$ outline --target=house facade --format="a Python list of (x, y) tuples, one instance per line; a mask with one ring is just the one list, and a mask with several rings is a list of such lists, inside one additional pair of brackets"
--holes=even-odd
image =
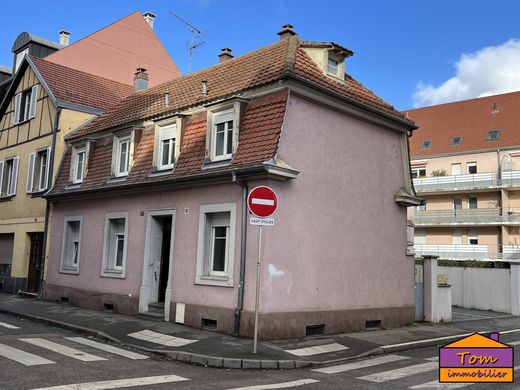
[(428, 107), (407, 111), (406, 115), (420, 127), (410, 139), (411, 166), (415, 189), (425, 203), (414, 210), (415, 238), (415, 250), (418, 255), (428, 254), (454, 260), (465, 260), (518, 261), (520, 257), (520, 170), (520, 130), (516, 118), (520, 105), (520, 92), (504, 94)]
[[(250, 225), (246, 202), (248, 191), (259, 185), (269, 185), (278, 193), (279, 203), (275, 225), (264, 229), (262, 249), (259, 337), (263, 339), (299, 337), (314, 333), (336, 333), (363, 329), (369, 325), (398, 326), (414, 320), (413, 257), (407, 256), (406, 207), (420, 203), (413, 193), (408, 156), (408, 133), (415, 125), (344, 72), (351, 51), (333, 42), (310, 42), (301, 40), (288, 25), (283, 28), (278, 42), (234, 59), (227, 48), (220, 56), (221, 64), (132, 94), (112, 109), (66, 137), (68, 146), (54, 188), (46, 196), (53, 206), (52, 235), (57, 237), (50, 246), (45, 298), (94, 309), (155, 316), (164, 320), (249, 337), (253, 335), (256, 261), (259, 227)], [(365, 159), (369, 149), (375, 159)], [(146, 86), (146, 74), (138, 75)]]

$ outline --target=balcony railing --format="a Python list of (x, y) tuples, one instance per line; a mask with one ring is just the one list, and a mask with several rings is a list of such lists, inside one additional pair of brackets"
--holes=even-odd
[(426, 255), (438, 256), (440, 259), (455, 260), (460, 260), (507, 261), (520, 261), (520, 246), (516, 245), (450, 245), (446, 244), (442, 245), (418, 244), (414, 244), (414, 248), (416, 256), (419, 257)]
[(475, 224), (498, 223), (503, 222), (503, 219), (508, 217), (508, 215), (502, 215), (502, 210), (499, 208), (484, 208), (480, 209), (461, 209), (439, 210), (414, 210), (414, 221), (416, 225), (431, 225), (454, 224)]
[(443, 191), (467, 189), (472, 189), (491, 188), (499, 186), (496, 173), (478, 173), (476, 174), (467, 174), (461, 175), (441, 176), (417, 178), (413, 179), (415, 189), (419, 192), (439, 191)]
[(502, 187), (515, 187), (520, 186), (520, 171), (502, 171), (501, 174), (501, 183)]

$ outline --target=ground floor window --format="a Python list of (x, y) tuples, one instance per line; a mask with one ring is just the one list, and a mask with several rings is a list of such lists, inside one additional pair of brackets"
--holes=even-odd
[(14, 233), (9, 233), (5, 234), (0, 234), (0, 276), (4, 276), (9, 277), (11, 273), (12, 259), (13, 255), (14, 237)]
[(125, 271), (127, 248), (128, 226), (128, 213), (112, 213), (106, 215), (105, 227), (104, 250), (103, 259), (102, 276), (119, 277), (124, 277)]
[(63, 235), (62, 256), (60, 272), (77, 273), (79, 272), (80, 251), (81, 243), (81, 239), (82, 217), (66, 217), (64, 221)]

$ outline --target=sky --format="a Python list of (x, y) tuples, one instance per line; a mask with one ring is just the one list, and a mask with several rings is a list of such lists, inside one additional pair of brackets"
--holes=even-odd
[(385, 0), (342, 1), (322, 0), (268, 0), (256, 1), (234, 0), (98, 0), (64, 2), (55, 0), (26, 0), (22, 3), (8, 2), (2, 5), (2, 31), (0, 35), (0, 64), (12, 67), (11, 47), (18, 34), (25, 31), (57, 42), (59, 30), (71, 31), (71, 43), (137, 10), (142, 12), (151, 11), (157, 15), (154, 30), (183, 73), (188, 71), (187, 46), (191, 30), (169, 13), (174, 12), (205, 33), (199, 41), (205, 42), (196, 51), (193, 57), (192, 70), (202, 69), (218, 62), (218, 54), (223, 47), (231, 47), (235, 56), (243, 54), (278, 40), (277, 33), (283, 24), (292, 23), (301, 39), (317, 41), (333, 41), (354, 51), (354, 56), (346, 61), (346, 72), (400, 110), (513, 91), (520, 90), (520, 31), (518, 27), (520, 1), (458, 0), (413, 1)]

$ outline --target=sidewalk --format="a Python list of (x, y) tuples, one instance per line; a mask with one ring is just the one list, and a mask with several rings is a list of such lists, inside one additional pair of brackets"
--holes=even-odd
[(173, 323), (156, 321), (104, 312), (81, 309), (73, 306), (29, 299), (16, 296), (0, 294), (0, 312), (50, 324), (122, 345), (128, 348), (154, 353), (166, 358), (207, 366), (223, 368), (242, 368), (289, 369), (341, 362), (369, 355), (400, 351), (434, 345), (442, 345), (473, 332), (520, 332), (520, 317), (512, 316), (463, 321), (449, 324), (423, 324), (388, 330), (377, 330), (348, 334), (316, 336), (300, 339), (259, 342), (257, 355), (252, 354), (253, 342), (249, 339), (230, 336), (207, 330), (192, 328)]

